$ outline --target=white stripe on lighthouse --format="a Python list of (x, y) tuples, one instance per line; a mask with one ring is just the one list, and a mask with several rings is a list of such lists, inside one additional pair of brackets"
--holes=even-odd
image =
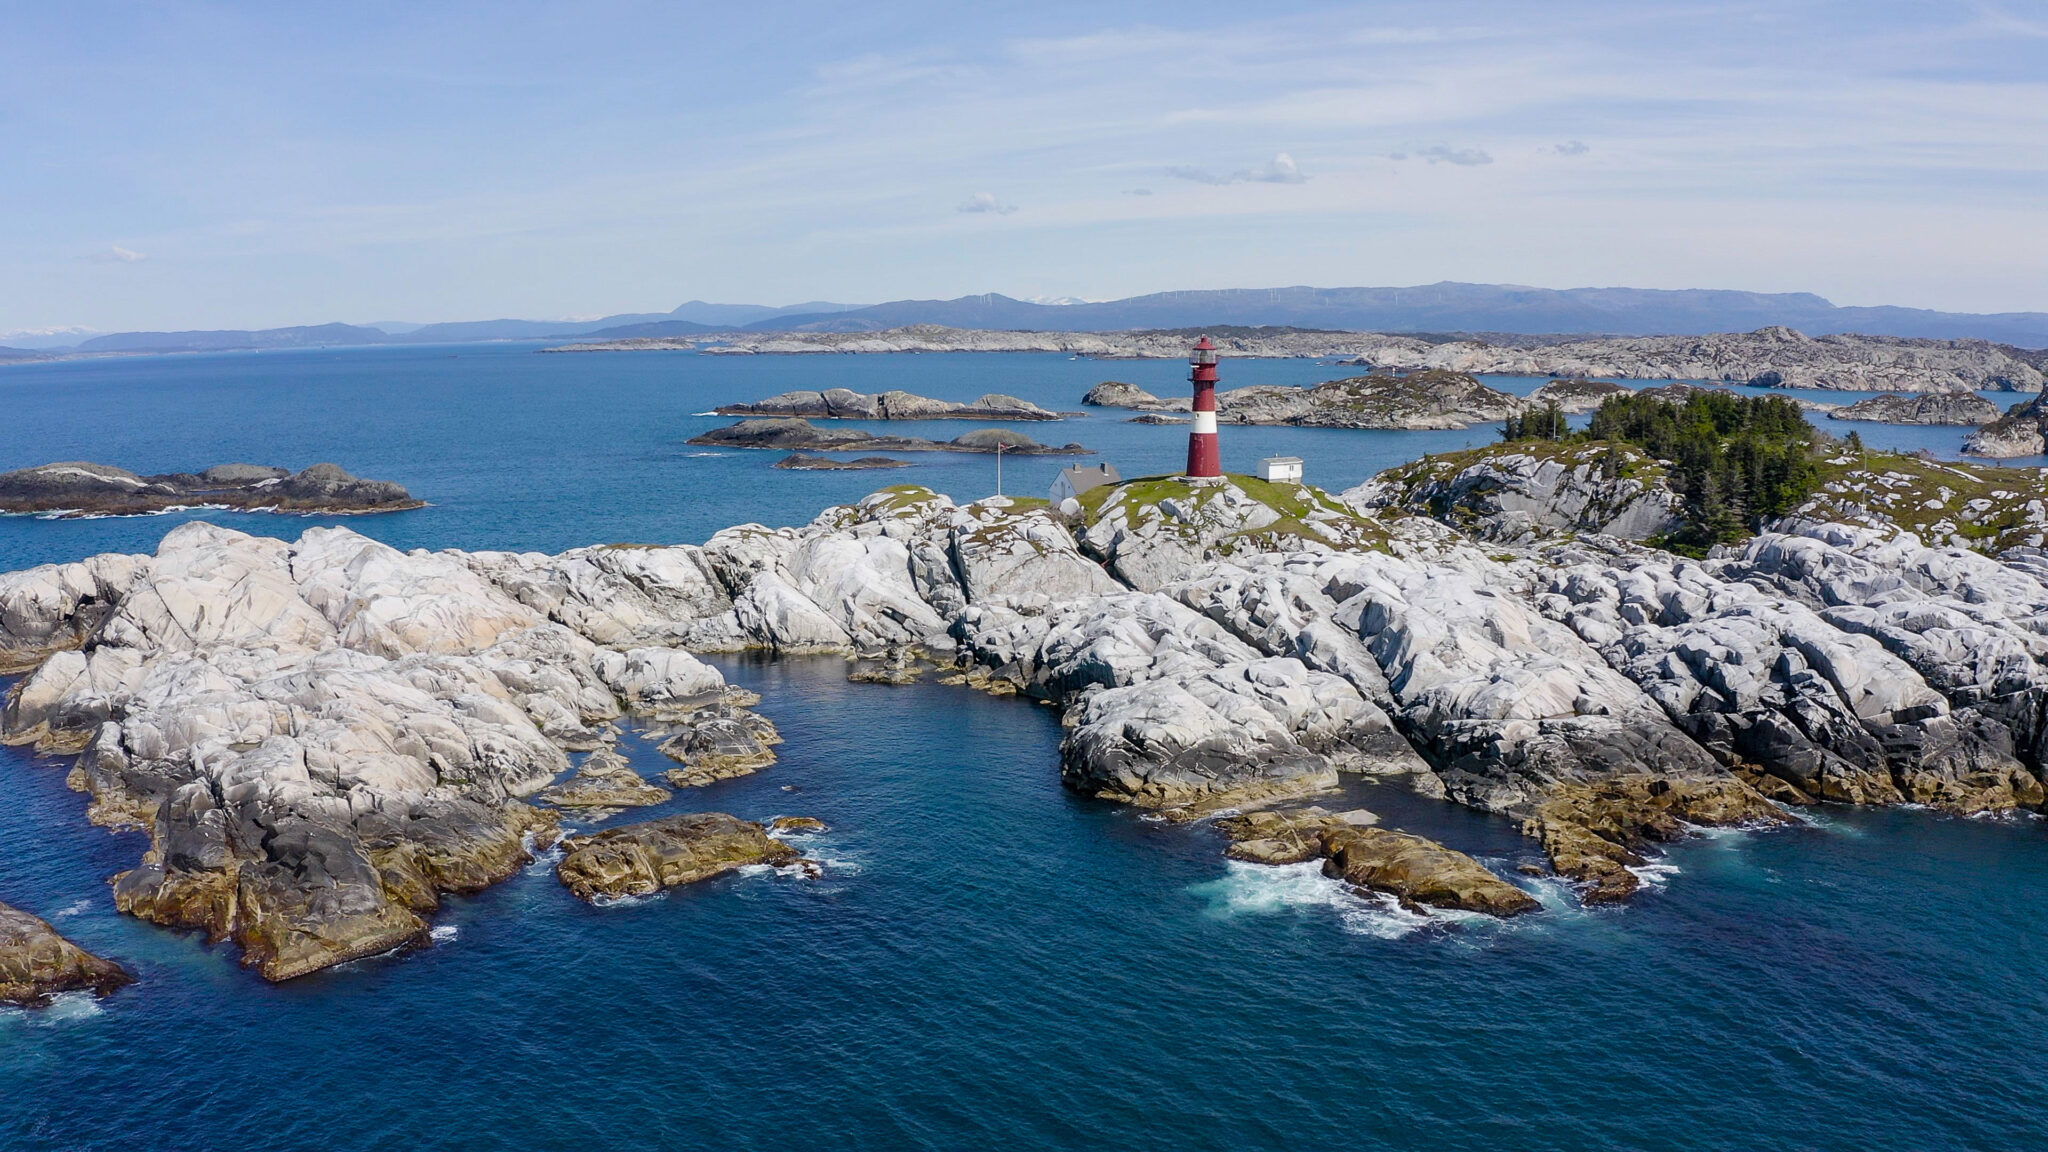
[(1215, 435), (1217, 431), (1216, 413), (1212, 411), (1201, 411), (1193, 413), (1192, 435)]

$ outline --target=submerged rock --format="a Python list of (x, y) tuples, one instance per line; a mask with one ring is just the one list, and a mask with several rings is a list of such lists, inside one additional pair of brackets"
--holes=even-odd
[(798, 850), (769, 836), (762, 825), (721, 813), (696, 813), (614, 828), (589, 836), (569, 837), (562, 844), (564, 854), (557, 867), (558, 879), (574, 894), (585, 901), (649, 895), (670, 887), (706, 879), (750, 865), (786, 865), (801, 859)]
[(47, 1003), (51, 997), (67, 992), (84, 991), (103, 996), (134, 981), (134, 976), (119, 965), (88, 953), (61, 936), (46, 921), (0, 902), (0, 1005), (33, 1006)]
[(0, 474), (0, 513), (58, 512), (68, 516), (129, 515), (156, 512), (175, 506), (215, 505), (238, 509), (270, 509), (295, 512), (354, 513), (397, 511), (425, 506), (396, 483), (359, 479), (333, 464), (317, 464), (297, 473), (280, 468), (236, 464), (211, 467), (203, 472), (141, 476), (121, 468), (85, 462), (59, 462)]

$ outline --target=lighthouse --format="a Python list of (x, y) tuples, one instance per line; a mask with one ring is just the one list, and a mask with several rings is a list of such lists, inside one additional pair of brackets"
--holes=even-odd
[(1190, 379), (1194, 386), (1192, 411), (1193, 422), (1189, 438), (1186, 475), (1191, 478), (1210, 478), (1222, 476), (1217, 428), (1215, 387), (1218, 379), (1217, 353), (1211, 339), (1205, 334), (1194, 347), (1190, 360), (1192, 368)]

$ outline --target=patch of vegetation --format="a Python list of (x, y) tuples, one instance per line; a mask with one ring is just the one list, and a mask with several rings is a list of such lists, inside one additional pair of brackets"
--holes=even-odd
[[(1238, 551), (1283, 551), (1309, 540), (1335, 548), (1383, 548), (1389, 539), (1384, 525), (1362, 516), (1322, 490), (1305, 485), (1279, 484), (1246, 475), (1228, 474), (1228, 484), (1191, 483), (1183, 476), (1143, 477), (1112, 486), (1102, 486), (1080, 496), (1085, 523), (1091, 526), (1116, 510), (1132, 523), (1151, 518), (1195, 544), (1213, 548), (1217, 554), (1228, 555)], [(1226, 514), (1205, 530), (1206, 508), (1232, 488), (1276, 513), (1279, 519), (1257, 527), (1217, 532), (1231, 518)], [(1170, 501), (1176, 511), (1169, 515), (1164, 506)]]
[(1825, 476), (1823, 461), (1835, 442), (1808, 423), (1796, 402), (1781, 396), (1742, 396), (1701, 389), (1679, 403), (1642, 393), (1610, 397), (1594, 412), (1587, 430), (1574, 433), (1564, 426), (1563, 413), (1549, 408), (1506, 422), (1502, 437), (1509, 441), (1606, 441), (1637, 446), (1653, 457), (1669, 462), (1669, 483), (1682, 497), (1683, 526), (1658, 543), (1672, 550), (1697, 557), (1716, 544), (1739, 542), (1770, 521), (1791, 513), (1816, 491)]
[(1797, 512), (1814, 518), (1910, 531), (1931, 546), (1957, 546), (1993, 554), (2011, 546), (2048, 546), (2048, 470), (1973, 463), (1948, 463), (1916, 455), (1873, 451), (1845, 454), (1824, 464), (1824, 477), (1815, 494)]

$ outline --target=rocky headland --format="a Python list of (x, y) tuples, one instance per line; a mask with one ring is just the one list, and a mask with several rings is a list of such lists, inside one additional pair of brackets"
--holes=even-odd
[(804, 452), (831, 451), (866, 451), (879, 452), (934, 451), (981, 453), (1006, 452), (1025, 455), (1065, 455), (1092, 454), (1090, 450), (1076, 443), (1054, 446), (1041, 444), (1026, 435), (1005, 429), (978, 429), (948, 441), (878, 434), (856, 429), (820, 428), (804, 418), (761, 417), (705, 432), (687, 441), (691, 445)]
[(1039, 352), (1107, 358), (1184, 359), (1194, 339), (1208, 333), (1228, 356), (1337, 358), (1378, 371), (1443, 370), (1475, 375), (1713, 381), (1736, 384), (1863, 391), (2041, 390), (2045, 378), (2034, 353), (1982, 340), (1937, 340), (1861, 335), (1809, 336), (1784, 326), (1700, 336), (1611, 337), (1487, 335), (1483, 338), (1265, 328), (1184, 329), (1093, 333), (968, 330), (920, 325), (873, 333), (740, 333), (675, 340), (647, 339), (568, 345), (552, 352), (693, 348), (711, 354), (982, 352)]
[(1985, 424), (1965, 439), (1963, 451), (1969, 455), (1991, 458), (2038, 456), (2048, 452), (2048, 412), (2037, 399), (2013, 405), (2008, 411)]
[(1996, 420), (2001, 414), (1999, 407), (1973, 392), (1934, 392), (1906, 395), (1888, 393), (1868, 398), (1829, 412), (1829, 419), (1877, 422), (1896, 424), (1976, 426)]
[(989, 393), (968, 404), (931, 399), (898, 390), (869, 395), (842, 388), (819, 391), (791, 391), (756, 402), (720, 405), (715, 411), (721, 415), (795, 417), (811, 419), (908, 420), (954, 419), (997, 421), (1052, 421), (1062, 419), (1062, 415), (1013, 396)]
[(0, 513), (52, 513), (64, 516), (131, 515), (160, 512), (170, 508), (199, 506), (300, 513), (370, 513), (407, 510), (425, 506), (396, 483), (359, 479), (333, 464), (317, 464), (296, 473), (282, 468), (242, 464), (218, 465), (197, 473), (177, 473), (143, 476), (120, 468), (86, 462), (58, 462), (0, 474)]
[(134, 981), (134, 976), (119, 965), (88, 953), (60, 935), (47, 921), (0, 902), (0, 1005), (36, 1007), (65, 992), (87, 992), (103, 996)]
[[(1509, 817), (1587, 902), (1627, 899), (1655, 846), (1704, 826), (1781, 824), (1811, 803), (1916, 804), (1967, 814), (2043, 809), (2048, 732), (2048, 579), (2042, 473), (1842, 456), (1812, 500), (1742, 543), (1693, 560), (1622, 538), (1654, 531), (1660, 462), (1547, 454), (1513, 444), (1379, 478), (1341, 495), (1250, 479), (1145, 478), (1089, 491), (1076, 517), (1001, 497), (963, 505), (918, 486), (889, 487), (792, 529), (741, 524), (694, 546), (585, 548), (562, 554), (399, 552), (344, 529), (312, 529), (290, 544), (195, 523), (172, 530), (152, 556), (111, 555), (0, 576), (0, 663), (30, 670), (6, 702), (6, 739), (66, 756), (95, 823), (147, 829), (150, 848), (113, 886), (123, 911), (235, 940), (262, 974), (278, 980), (420, 939), (442, 895), (496, 883), (559, 834), (543, 793), (615, 801), (661, 787), (601, 755), (627, 713), (672, 728), (670, 755), (710, 779), (772, 761), (773, 726), (694, 653), (752, 650), (940, 663), (958, 683), (1047, 702), (1065, 719), (1057, 771), (1074, 791), (1186, 821), (1223, 816), (1242, 860), (1322, 860), (1332, 876), (1417, 906), (1527, 914), (1526, 891), (1460, 851), (1318, 805), (1347, 778), (1372, 780)], [(588, 898), (637, 893), (752, 863), (795, 862), (758, 824), (699, 813), (571, 839), (562, 881)]]
[[(1487, 387), (1466, 374), (1438, 371), (1426, 371), (1405, 376), (1377, 375), (1334, 380), (1306, 388), (1281, 385), (1256, 385), (1217, 393), (1218, 423), (1362, 429), (1465, 429), (1472, 424), (1497, 421), (1525, 410), (1528, 401)], [(1127, 408), (1151, 412), (1187, 412), (1193, 402), (1187, 397), (1163, 399), (1127, 383), (1109, 381), (1096, 386), (1083, 397), (1083, 405)]]

